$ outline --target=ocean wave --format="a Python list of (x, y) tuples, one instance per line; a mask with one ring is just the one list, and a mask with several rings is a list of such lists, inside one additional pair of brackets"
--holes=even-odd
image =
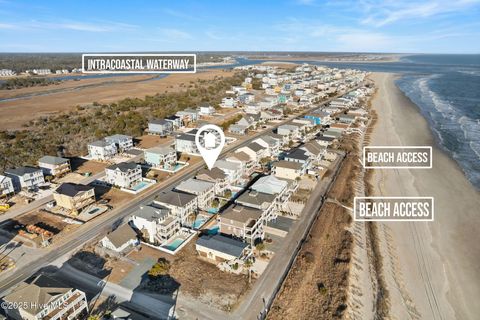
[(476, 114), (466, 113), (461, 107), (455, 105), (455, 100), (446, 96), (442, 96), (441, 91), (437, 93), (432, 88), (432, 86), (437, 89), (443, 75), (439, 74), (431, 75), (418, 75), (414, 76), (406, 75), (397, 82), (398, 87), (417, 105), (423, 115), (427, 120), (439, 146), (451, 155), (451, 157), (457, 161), (467, 177), (480, 190), (480, 119), (475, 119)]
[(480, 76), (480, 70), (456, 70), (457, 72), (468, 75), (475, 76)]

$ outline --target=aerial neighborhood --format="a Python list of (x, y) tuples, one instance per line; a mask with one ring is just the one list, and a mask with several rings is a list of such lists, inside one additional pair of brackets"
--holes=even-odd
[[(365, 80), (367, 73), (355, 70), (343, 70), (305, 64), (286, 69), (278, 66), (261, 64), (236, 67), (234, 71), (246, 74), (243, 83), (227, 90), (218, 105), (202, 104), (186, 108), (162, 119), (151, 118), (145, 128), (145, 135), (160, 142), (149, 146), (140, 145), (137, 137), (125, 135), (121, 132), (88, 142), (86, 153), (74, 158), (60, 154), (45, 154), (36, 165), (7, 168), (0, 176), (0, 209), (5, 217), (17, 220), (7, 231), (20, 242), (29, 244), (29, 250), (41, 252), (49, 247), (60, 246), (78, 228), (102, 224), (96, 236), (86, 239), (81, 254), (86, 255), (100, 254), (107, 265), (115, 265), (112, 261), (119, 261), (111, 270), (112, 287), (143, 282), (142, 277), (123, 266), (128, 259), (146, 268), (144, 272), (167, 260), (178, 273), (184, 265), (173, 261), (183, 261), (219, 272), (220, 276), (245, 276), (252, 282), (275, 266), (275, 256), (284, 254), (284, 248), (312, 214), (309, 199), (321, 199), (345, 152), (338, 148), (339, 142), (350, 134), (364, 130), (367, 119), (366, 99), (374, 90)], [(54, 301), (72, 301), (71, 315), (83, 314), (88, 311), (87, 295), (73, 285), (57, 284), (57, 280), (41, 274), (35, 281), (14, 286), (3, 300), (15, 303), (27, 290), (36, 290), (42, 294), (29, 297), (32, 303), (45, 304), (44, 295), (49, 295), (48, 308), (39, 309), (23, 308), (21, 304), (13, 313), (22, 314), (24, 318), (39, 319), (38, 314), (54, 320), (61, 307)], [(204, 165), (195, 142), (196, 131), (206, 122), (225, 126), (226, 145), (211, 171)], [(13, 255), (8, 266), (0, 275), (29, 261)], [(108, 225), (102, 223), (114, 215), (118, 218)], [(150, 258), (135, 258), (151, 251)], [(83, 255), (76, 253), (73, 258), (78, 262)], [(16, 314), (13, 319), (23, 319)]]

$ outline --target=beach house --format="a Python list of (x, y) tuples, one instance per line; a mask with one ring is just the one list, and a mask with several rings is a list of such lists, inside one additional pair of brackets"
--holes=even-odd
[(121, 188), (131, 189), (141, 182), (142, 178), (142, 170), (140, 165), (132, 162), (120, 162), (122, 163), (115, 164), (105, 168), (105, 182), (111, 185)]
[(69, 211), (74, 214), (78, 214), (80, 212), (85, 208), (95, 202), (95, 191), (94, 187), (86, 185), (73, 183), (63, 183), (53, 191), (53, 195), (56, 205)]
[(177, 217), (173, 215), (170, 209), (157, 203), (150, 203), (152, 204), (140, 206), (132, 215), (130, 219), (130, 223), (142, 236), (146, 241), (152, 244), (161, 244), (173, 237), (180, 229), (180, 221)]
[(85, 293), (82, 291), (68, 286), (44, 274), (40, 274), (30, 281), (21, 282), (18, 286), (9, 289), (10, 293), (3, 297), (3, 301), (12, 308), (4, 308), (8, 319), (22, 320), (27, 319), (37, 320), (44, 319), (58, 320), (63, 319), (80, 320), (88, 318), (88, 304)]
[(239, 182), (244, 172), (244, 170), (241, 164), (237, 162), (233, 162), (224, 160), (217, 160), (215, 163), (214, 167), (218, 168), (224, 172), (225, 173), (227, 177), (228, 183), (233, 185)]
[(173, 148), (167, 147), (153, 147), (144, 151), (144, 155), (145, 163), (155, 168), (171, 170), (174, 168), (177, 162), (177, 152)]
[(301, 163), (282, 160), (277, 162), (273, 163), (272, 168), (272, 174), (279, 178), (294, 180), (299, 177), (304, 173), (305, 169), (303, 165)]
[(22, 190), (35, 190), (41, 185), (45, 183), (43, 174), (42, 169), (28, 166), (23, 166), (25, 167), (21, 167), (10, 169), (6, 169), (4, 173), (7, 177), (11, 178), (14, 190), (18, 192)]
[(170, 209), (172, 215), (178, 218), (181, 225), (185, 224), (189, 215), (197, 211), (197, 196), (192, 194), (187, 193), (174, 190), (169, 190), (160, 192), (156, 197), (154, 201), (154, 205), (161, 205), (169, 209)]
[(175, 139), (175, 148), (177, 152), (189, 154), (194, 155), (199, 155), (199, 151), (196, 145), (195, 140), (195, 135), (193, 134), (185, 133), (183, 134), (177, 135)]
[(88, 144), (87, 147), (88, 147), (89, 157), (94, 160), (105, 161), (106, 161), (114, 157), (117, 153), (117, 148), (115, 143), (113, 142), (107, 142), (104, 140), (99, 140)]
[(214, 191), (216, 195), (223, 195), (225, 191), (228, 184), (226, 174), (220, 169), (216, 167), (215, 167), (211, 169), (213, 170), (204, 169), (206, 168), (200, 170), (196, 175), (196, 179), (209, 182), (214, 183)]
[(218, 234), (216, 235), (204, 235), (198, 238), (195, 245), (196, 250), (200, 258), (208, 262), (216, 264), (224, 262), (230, 262), (240, 258), (246, 255), (248, 251), (246, 243), (223, 235)]
[(5, 196), (7, 196), (13, 194), (15, 191), (13, 185), (12, 179), (9, 177), (5, 177), (7, 176), (0, 175), (0, 197)]
[(175, 190), (182, 191), (187, 193), (192, 194), (197, 196), (197, 202), (198, 208), (206, 211), (210, 209), (212, 201), (213, 201), (215, 193), (215, 183), (201, 180), (193, 179), (195, 178), (191, 178), (181, 182), (180, 184), (175, 187)]
[(120, 134), (116, 134), (114, 135), (105, 137), (104, 139), (106, 143), (110, 144), (113, 143), (117, 148), (118, 152), (122, 153), (127, 150), (131, 149), (133, 146), (133, 139), (131, 136)]
[(133, 247), (139, 244), (139, 241), (137, 237), (137, 234), (132, 228), (129, 224), (124, 224), (122, 225), (106, 235), (100, 242), (102, 246), (106, 248), (114, 251), (119, 253), (125, 250), (130, 247)]
[(164, 119), (153, 119), (148, 122), (148, 133), (153, 135), (166, 136), (172, 134), (173, 130), (173, 123)]
[(71, 171), (71, 168), (69, 159), (53, 156), (47, 156), (49, 155), (43, 157), (38, 160), (38, 165), (42, 170), (45, 175), (55, 176), (56, 177), (61, 176)]
[(226, 209), (218, 218), (219, 224), (219, 230), (221, 234), (227, 235), (238, 238), (250, 245), (254, 245), (255, 241), (264, 239), (264, 224), (262, 216), (263, 212), (261, 210), (236, 204), (233, 204)]

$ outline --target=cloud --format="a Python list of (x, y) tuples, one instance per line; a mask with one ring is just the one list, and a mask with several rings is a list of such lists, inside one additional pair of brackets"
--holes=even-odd
[(0, 23), (0, 30), (3, 29), (15, 29), (18, 27), (12, 24), (4, 23)]
[(134, 25), (116, 22), (103, 21), (95, 22), (89, 22), (73, 21), (69, 20), (57, 22), (49, 22), (33, 20), (34, 21), (22, 22), (18, 22), (14, 24), (8, 24), (0, 23), (0, 29), (13, 29), (36, 30), (69, 30), (87, 32), (109, 32), (124, 31), (134, 29), (138, 27)]
[(159, 31), (163, 37), (164, 37), (171, 40), (181, 40), (190, 39), (193, 37), (188, 33), (178, 29), (168, 28), (160, 28)]
[(394, 2), (388, 1), (365, 1), (361, 1), (360, 6), (363, 12), (364, 12), (368, 15), (361, 20), (361, 24), (379, 27), (405, 20), (423, 19), (440, 15), (462, 12), (469, 9), (473, 6), (480, 3), (480, 0), (465, 0), (447, 1), (443, 0), (417, 1), (398, 1)]

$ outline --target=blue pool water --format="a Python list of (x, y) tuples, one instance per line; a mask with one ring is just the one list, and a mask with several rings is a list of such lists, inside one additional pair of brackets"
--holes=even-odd
[(165, 248), (171, 251), (175, 251), (184, 241), (186, 239), (175, 238), (172, 242), (168, 244), (163, 246)]
[(139, 183), (132, 188), (133, 190), (138, 191), (146, 187), (148, 184), (149, 183), (143, 181)]
[(218, 213), (219, 209), (217, 208), (209, 208), (207, 212), (211, 214), (213, 214)]
[(205, 223), (206, 219), (202, 218), (197, 218), (193, 224), (192, 226), (194, 229), (198, 229), (199, 228)]
[(174, 171), (177, 171), (181, 169), (184, 165), (185, 164), (177, 163), (174, 168)]
[(214, 235), (218, 234), (219, 230), (219, 226), (214, 226), (216, 227), (213, 227), (209, 229), (208, 228), (207, 234), (210, 235)]

